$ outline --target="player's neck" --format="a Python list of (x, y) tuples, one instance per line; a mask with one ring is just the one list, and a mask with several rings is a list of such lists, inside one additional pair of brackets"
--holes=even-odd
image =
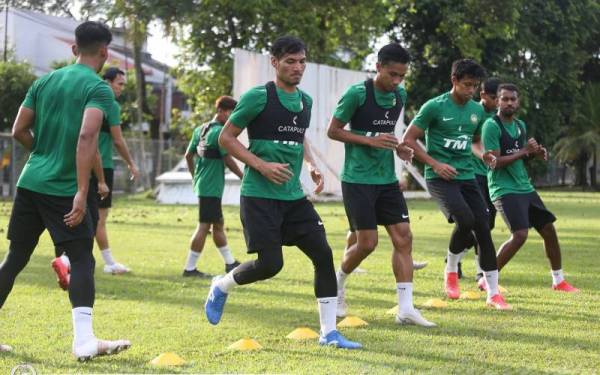
[(275, 82), (276, 86), (282, 90), (287, 93), (293, 93), (297, 91), (297, 85), (291, 85), (283, 81), (278, 78), (276, 78)]
[(458, 96), (458, 95), (456, 92), (454, 87), (453, 87), (450, 92), (450, 96), (454, 102), (458, 105), (462, 106), (466, 104), (467, 103), (469, 99), (466, 100)]
[(496, 108), (492, 107), (487, 107), (484, 101), (482, 100), (481, 99), (480, 103), (483, 107), (485, 111), (489, 113), (491, 112), (495, 112)]
[(379, 74), (377, 74), (373, 80), (373, 84), (376, 89), (381, 92), (390, 92), (383, 87), (382, 88), (379, 78)]
[(99, 66), (97, 59), (94, 57), (82, 55), (79, 55), (76, 61), (77, 64), (87, 65), (88, 66), (94, 70), (95, 72), (99, 72), (101, 70), (101, 66), (99, 69), (98, 64)]
[(514, 120), (514, 115), (507, 116), (502, 114), (501, 112), (498, 112), (498, 116), (500, 119), (502, 123), (506, 123), (508, 124), (513, 122)]

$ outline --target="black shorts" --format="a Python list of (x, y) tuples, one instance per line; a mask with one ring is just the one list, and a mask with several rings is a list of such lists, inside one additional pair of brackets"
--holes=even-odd
[(345, 209), (351, 231), (360, 230), (370, 230), (377, 229), (377, 225), (391, 225), (405, 222), (409, 223), (409, 218), (407, 205), (398, 183), (384, 184), (379, 185), (371, 184), (363, 184), (342, 182), (342, 192)]
[(496, 209), (490, 197), (489, 191), (488, 180), (486, 176), (476, 174), (476, 179), (488, 209), (489, 219), (489, 225), (491, 231), (495, 226)]
[(199, 222), (204, 223), (219, 223), (223, 221), (222, 204), (222, 199), (215, 197), (199, 197)]
[[(103, 200), (96, 192), (95, 197), (96, 201), (97, 199), (97, 204), (98, 208), (108, 208), (112, 207), (112, 196), (114, 181), (114, 168), (104, 168), (103, 170), (106, 183), (109, 189), (108, 195)], [(95, 175), (93, 173), (90, 184), (94, 185), (97, 193), (97, 187), (98, 181)]]
[(289, 201), (242, 196), (240, 202), (240, 214), (247, 246), (248, 254), (284, 245), (293, 247), (298, 239), (309, 233), (325, 230), (320, 217), (315, 210), (312, 204), (305, 198)]
[(453, 215), (460, 215), (465, 210), (470, 210), (476, 220), (489, 220), (488, 209), (478, 184), (475, 179), (467, 180), (453, 180), (449, 181), (439, 178), (427, 180), (427, 187), (432, 197), (437, 203), (449, 223), (454, 223)]
[(545, 206), (536, 191), (524, 194), (507, 194), (494, 201), (495, 206), (500, 213), (511, 232), (526, 229), (533, 227), (537, 230), (541, 229), (546, 225), (555, 222), (556, 218)]
[(71, 228), (64, 223), (64, 216), (71, 211), (73, 204), (73, 197), (65, 197), (42, 194), (21, 188), (17, 188), (17, 193), (15, 198), (9, 223), (7, 238), (12, 241), (25, 242), (37, 241), (42, 232), (47, 229), (55, 246), (62, 243), (80, 239), (92, 239), (93, 237), (91, 214), (87, 211), (83, 221), (75, 227)]

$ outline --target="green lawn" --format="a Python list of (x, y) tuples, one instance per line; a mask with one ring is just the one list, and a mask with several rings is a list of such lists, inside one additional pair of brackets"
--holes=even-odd
[[(285, 248), (286, 263), (282, 272), (272, 280), (236, 289), (231, 293), (221, 325), (213, 327), (204, 318), (203, 305), (209, 286), (209, 281), (184, 279), (180, 276), (188, 249), (188, 241), (197, 221), (197, 208), (184, 206), (160, 206), (140, 196), (117, 199), (109, 226), (112, 249), (117, 259), (134, 269), (130, 275), (114, 276), (102, 274), (102, 260), (97, 252), (95, 323), (95, 334), (101, 338), (128, 338), (134, 343), (130, 350), (117, 356), (100, 358), (84, 364), (77, 363), (70, 353), (72, 336), (70, 306), (67, 294), (58, 288), (50, 263), (53, 257), (53, 246), (45, 233), (30, 263), (18, 278), (12, 293), (0, 314), (0, 341), (14, 346), (14, 353), (0, 355), (0, 373), (8, 373), (16, 364), (29, 363), (41, 373), (180, 373), (387, 373), (410, 372), (459, 373), (596, 373), (600, 371), (600, 258), (599, 252), (600, 194), (562, 192), (541, 194), (547, 205), (558, 217), (557, 227), (563, 250), (563, 265), (569, 281), (584, 291), (576, 296), (551, 291), (549, 268), (539, 237), (533, 232), (527, 244), (501, 274), (501, 284), (508, 289), (507, 299), (516, 309), (510, 313), (486, 309), (483, 301), (453, 300), (446, 309), (423, 309), (424, 316), (440, 325), (432, 329), (398, 326), (386, 311), (395, 305), (395, 286), (390, 265), (390, 243), (383, 234), (377, 251), (362, 265), (369, 273), (349, 278), (347, 297), (351, 313), (369, 322), (369, 327), (343, 330), (346, 335), (363, 343), (365, 350), (347, 351), (319, 347), (316, 342), (295, 342), (284, 337), (296, 327), (307, 326), (318, 331), (318, 315), (312, 289), (312, 271), (309, 261), (295, 248)], [(415, 259), (429, 261), (429, 267), (415, 273), (415, 302), (420, 305), (430, 298), (443, 298), (442, 285), (443, 260), (450, 230), (432, 201), (410, 200)], [(346, 222), (343, 206), (339, 204), (318, 204), (317, 208), (325, 223), (337, 266), (343, 250)], [(230, 244), (238, 259), (246, 260), (237, 207), (226, 207), (225, 212)], [(184, 366), (166, 369), (153, 367), (148, 362), (162, 352), (177, 352), (187, 362)], [(223, 271), (222, 260), (211, 243), (200, 260), (200, 269), (215, 274)], [(265, 347), (259, 352), (231, 352), (226, 346), (243, 337), (253, 337)], [(0, 257), (4, 257), (9, 242), (4, 238), (11, 206), (9, 202), (0, 202)], [(463, 290), (475, 290), (473, 256), (469, 253), (463, 266), (466, 276), (462, 283)], [(493, 236), (497, 246), (509, 236), (504, 224), (499, 217)]]

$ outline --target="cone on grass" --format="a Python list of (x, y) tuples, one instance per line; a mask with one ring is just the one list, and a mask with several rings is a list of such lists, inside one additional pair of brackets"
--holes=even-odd
[(151, 361), (151, 364), (157, 366), (179, 366), (184, 364), (185, 362), (181, 357), (174, 353), (170, 352), (166, 352), (166, 353), (161, 354), (155, 358)]
[(349, 316), (347, 317), (337, 324), (338, 327), (342, 327), (342, 328), (346, 327), (351, 328), (365, 326), (369, 325), (368, 324), (367, 322), (358, 317), (353, 316)]
[(466, 292), (461, 293), (459, 298), (461, 299), (474, 300), (478, 300), (481, 296), (479, 292), (475, 291), (464, 291)]
[(448, 303), (442, 300), (437, 298), (433, 298), (426, 301), (423, 305), (424, 307), (435, 308), (446, 308), (448, 305)]
[(399, 307), (397, 304), (396, 306), (386, 311), (386, 314), (391, 315), (397, 315), (399, 311)]
[(286, 337), (290, 339), (299, 340), (303, 340), (314, 339), (319, 337), (319, 334), (311, 329), (306, 327), (301, 327), (296, 329), (287, 335)]
[(263, 348), (262, 347), (256, 340), (248, 338), (243, 338), (230, 345), (228, 348), (232, 350), (243, 351), (259, 350)]

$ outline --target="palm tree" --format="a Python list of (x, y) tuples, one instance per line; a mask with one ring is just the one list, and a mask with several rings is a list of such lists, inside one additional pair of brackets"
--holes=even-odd
[(582, 186), (587, 185), (587, 163), (591, 157), (593, 166), (590, 172), (591, 178), (591, 186), (596, 187), (597, 152), (600, 145), (600, 105), (600, 84), (596, 83), (592, 83), (587, 85), (583, 93), (578, 101), (574, 124), (566, 130), (563, 137), (555, 144), (554, 149), (557, 159), (563, 163), (572, 163), (576, 165), (577, 171), (577, 175), (576, 184)]

